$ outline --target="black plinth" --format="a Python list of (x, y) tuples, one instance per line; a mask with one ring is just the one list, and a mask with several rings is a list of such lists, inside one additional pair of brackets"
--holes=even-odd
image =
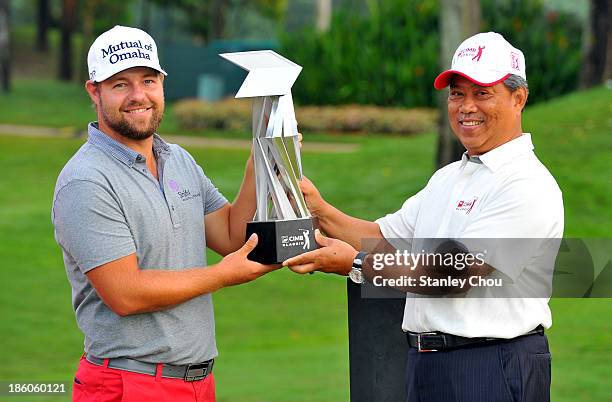
[(312, 218), (300, 218), (302, 219), (269, 221), (255, 221), (247, 223), (246, 236), (247, 240), (252, 233), (257, 233), (258, 237), (258, 244), (248, 257), (251, 260), (266, 264), (272, 264), (281, 263), (288, 258), (319, 248), (314, 237), (314, 230), (317, 228), (316, 219)]
[(361, 287), (347, 278), (350, 372), (350, 402), (406, 402), (405, 375), (409, 345), (401, 328), (405, 302), (405, 298), (375, 299), (363, 298)]

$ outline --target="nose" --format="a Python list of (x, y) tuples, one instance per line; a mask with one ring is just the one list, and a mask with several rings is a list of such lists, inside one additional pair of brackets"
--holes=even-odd
[(143, 103), (147, 101), (146, 91), (145, 90), (143, 86), (138, 84), (132, 86), (131, 89), (129, 100), (130, 102), (139, 103)]
[(459, 111), (464, 114), (475, 113), (477, 110), (476, 104), (474, 101), (473, 97), (469, 94), (465, 96), (464, 97), (460, 105)]

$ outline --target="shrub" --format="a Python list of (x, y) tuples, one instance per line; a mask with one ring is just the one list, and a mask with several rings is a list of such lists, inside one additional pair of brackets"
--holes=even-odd
[[(356, 105), (347, 105), (338, 107), (326, 106), (306, 106), (296, 107), (296, 116), (300, 131), (305, 132), (334, 132), (411, 134), (425, 132), (434, 130), (437, 113), (434, 109), (421, 108), (411, 109)], [(247, 100), (236, 100), (231, 98), (220, 102), (208, 102), (190, 99), (176, 102), (173, 109), (176, 118), (181, 129), (187, 130), (222, 129), (246, 131), (251, 131), (251, 102)]]
[[(284, 35), (281, 39), (281, 53), (305, 68), (293, 87), (294, 99), (303, 104), (321, 105), (354, 103), (409, 107), (422, 106), (435, 106), (434, 78), (441, 71), (438, 62), (440, 36), (438, 23), (439, 0), (387, 0), (367, 3), (370, 9), (362, 15), (354, 9), (341, 9), (335, 14), (329, 31), (322, 33), (309, 29)], [(480, 31), (498, 31), (510, 42), (525, 53), (527, 65), (527, 74), (530, 87), (530, 104), (572, 91), (577, 87), (581, 56), (581, 23), (570, 13), (546, 11), (541, 0), (481, 0), (483, 22)]]
[(330, 31), (321, 33), (308, 29), (281, 37), (281, 53), (305, 68), (293, 87), (294, 98), (303, 104), (373, 104), (383, 106), (432, 106), (435, 102), (432, 83), (438, 71), (437, 65), (438, 53), (438, 0), (410, 1), (390, 0), (368, 3), (371, 7), (368, 15), (362, 15), (356, 10), (344, 10), (333, 15)]
[(181, 129), (194, 131), (206, 129), (231, 130), (249, 131), (251, 128), (251, 103), (248, 99), (242, 100), (237, 100), (229, 98), (219, 102), (210, 102), (194, 99), (187, 99), (179, 101), (174, 104), (173, 112)]

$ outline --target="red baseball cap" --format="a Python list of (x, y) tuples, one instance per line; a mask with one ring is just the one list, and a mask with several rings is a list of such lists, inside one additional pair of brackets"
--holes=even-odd
[(511, 74), (520, 76), (526, 80), (525, 61), (523, 53), (514, 47), (499, 34), (494, 32), (475, 34), (461, 43), (455, 52), (450, 69), (440, 73), (434, 81), (434, 87), (439, 90), (447, 87), (450, 83), (452, 76), (456, 74), (464, 77), (478, 85), (485, 86), (491, 86), (503, 81)]

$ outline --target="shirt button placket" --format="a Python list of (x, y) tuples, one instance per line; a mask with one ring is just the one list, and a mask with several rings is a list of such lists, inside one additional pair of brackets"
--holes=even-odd
[(173, 226), (175, 229), (181, 227), (178, 214), (176, 210), (176, 208), (173, 204), (171, 205), (170, 206), (170, 211), (171, 219), (173, 223)]

